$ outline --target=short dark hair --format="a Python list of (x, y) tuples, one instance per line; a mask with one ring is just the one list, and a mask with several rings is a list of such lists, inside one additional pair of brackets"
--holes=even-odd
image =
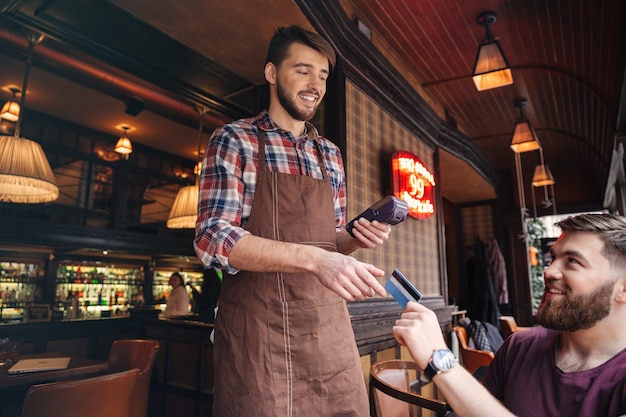
[(329, 69), (332, 70), (336, 63), (336, 55), (334, 50), (328, 41), (318, 34), (304, 29), (297, 25), (286, 27), (279, 27), (275, 32), (269, 44), (267, 56), (265, 64), (271, 62), (278, 67), (286, 59), (288, 50), (292, 43), (299, 43), (309, 47), (319, 52), (328, 58), (329, 65)]
[(626, 270), (626, 218), (618, 215), (605, 213), (606, 214), (582, 214), (569, 217), (556, 223), (556, 226), (560, 227), (563, 232), (570, 231), (589, 232), (597, 234), (604, 243), (602, 253), (609, 261), (613, 262), (615, 267)]
[(181, 284), (184, 284), (184, 280), (182, 276), (179, 272), (173, 272), (169, 278), (176, 277), (180, 280)]

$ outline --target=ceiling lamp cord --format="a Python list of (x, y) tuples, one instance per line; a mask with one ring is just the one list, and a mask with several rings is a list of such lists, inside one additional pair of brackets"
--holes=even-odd
[(203, 119), (208, 110), (204, 107), (197, 107), (200, 118), (198, 132), (198, 149), (197, 162), (194, 171), (196, 175), (195, 183), (181, 188), (178, 192), (170, 211), (166, 224), (167, 228), (175, 228), (180, 229), (195, 228), (195, 224), (197, 217), (197, 211), (199, 191), (199, 181), (201, 174), (201, 168), (198, 167), (201, 163), (201, 147), (203, 128)]

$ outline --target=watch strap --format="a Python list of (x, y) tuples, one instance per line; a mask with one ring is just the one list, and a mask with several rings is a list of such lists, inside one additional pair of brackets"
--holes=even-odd
[(435, 376), (440, 372), (433, 366), (433, 365), (431, 361), (429, 361), (426, 367), (422, 372), (424, 377), (429, 381)]
[[(440, 349), (434, 351), (426, 366), (422, 372), (422, 376), (425, 381), (429, 381), (437, 375), (443, 372), (447, 372), (451, 370), (458, 364), (458, 360), (454, 356), (452, 352), (448, 349)], [(453, 357), (454, 359), (453, 363), (448, 367), (444, 368), (440, 368), (434, 364), (434, 358), (436, 354), (443, 352)]]

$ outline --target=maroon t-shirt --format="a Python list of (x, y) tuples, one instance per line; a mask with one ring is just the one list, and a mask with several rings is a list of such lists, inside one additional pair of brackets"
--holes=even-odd
[(519, 417), (553, 416), (582, 417), (617, 417), (626, 414), (626, 349), (598, 367), (578, 372), (563, 372), (555, 366), (555, 348), (558, 332), (539, 327), (514, 334), (508, 338), (497, 353), (483, 381), (488, 390), (510, 410)]

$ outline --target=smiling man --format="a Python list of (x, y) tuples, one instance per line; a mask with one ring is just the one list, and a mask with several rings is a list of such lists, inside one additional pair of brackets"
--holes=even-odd
[[(610, 214), (584, 214), (565, 219), (557, 224), (563, 232), (551, 250), (552, 262), (544, 272), (545, 292), (536, 317), (540, 326), (510, 335), (496, 354), (483, 381), (484, 388), (463, 369), (453, 364), (435, 375), (433, 379), (458, 416), (502, 417), (515, 415), (521, 417), (552, 416), (585, 417), (593, 416), (614, 417), (626, 415), (626, 270), (626, 218)], [(415, 361), (423, 368), (427, 368), (434, 350), (446, 349), (435, 314), (420, 304), (410, 303), (393, 330), (398, 342), (407, 345)]]
[(225, 270), (215, 325), (214, 359), (215, 369), (214, 396), (214, 415), (218, 417), (243, 416), (369, 416), (368, 400), (346, 302), (386, 293), (376, 278), (383, 276), (384, 271), (347, 255), (359, 248), (371, 248), (381, 245), (388, 239), (391, 226), (360, 219), (353, 237), (346, 231), (346, 190), (344, 166), (338, 146), (320, 135), (310, 122), (326, 92), (326, 82), (335, 63), (335, 54), (330, 44), (317, 34), (293, 26), (278, 29), (270, 42), (264, 72), (270, 94), (269, 108), (255, 117), (235, 121), (216, 130), (208, 144), (200, 180), (199, 207), (194, 248), (204, 266)]
[(545, 291), (535, 319), (542, 326), (528, 332), (521, 332), (509, 340), (495, 359), (484, 382), (487, 388), (518, 416), (620, 416), (626, 414), (626, 332), (623, 327), (626, 322), (626, 221), (623, 217), (607, 214), (587, 214), (568, 218), (556, 224), (562, 229), (562, 234), (551, 250), (551, 263), (544, 272)]

